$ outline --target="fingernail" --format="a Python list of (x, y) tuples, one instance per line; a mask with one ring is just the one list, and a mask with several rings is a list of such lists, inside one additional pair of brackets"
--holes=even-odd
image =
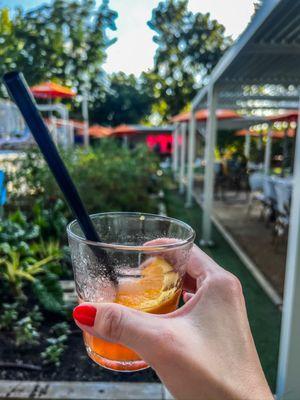
[(73, 309), (73, 318), (77, 320), (80, 324), (86, 325), (92, 327), (94, 324), (95, 318), (97, 311), (97, 310), (94, 306), (90, 305), (86, 305), (82, 304), (84, 305), (79, 305)]

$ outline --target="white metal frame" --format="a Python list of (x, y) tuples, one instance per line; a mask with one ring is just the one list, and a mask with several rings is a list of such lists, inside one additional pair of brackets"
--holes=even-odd
[(172, 160), (172, 167), (175, 180), (178, 169), (179, 153), (178, 143), (179, 129), (179, 124), (176, 124), (175, 128), (173, 132), (173, 148), (172, 155), (173, 159)]
[[(300, 399), (300, 379), (299, 375), (300, 367), (300, 183), (300, 119), (298, 123), (294, 167), (294, 187), (291, 207), (289, 236), (284, 297), (283, 313), (277, 386), (277, 400), (293, 400)], [(214, 147), (217, 131), (215, 113), (218, 95), (213, 89), (215, 85), (221, 85), (222, 76), (249, 41), (280, 3), (284, 3), (287, 0), (269, 0), (262, 3), (261, 8), (242, 35), (223, 57), (213, 71), (208, 85), (199, 92), (192, 102), (192, 113), (189, 126), (188, 174), (187, 205), (191, 205), (193, 188), (193, 168), (195, 149), (195, 112), (208, 96), (208, 106), (210, 114), (207, 126), (205, 159), (206, 159), (203, 226), (203, 236), (204, 242), (209, 243), (211, 239), (211, 216), (213, 197), (214, 171)], [(265, 159), (265, 172), (269, 171), (271, 152), (271, 137), (269, 136), (266, 148)], [(221, 99), (218, 105), (225, 105), (226, 101)]]
[(181, 139), (180, 158), (180, 163), (179, 182), (179, 193), (182, 194), (184, 193), (184, 187), (185, 189), (184, 182), (185, 178), (186, 158), (186, 123), (182, 122), (184, 123), (181, 123)]
[(187, 185), (186, 206), (189, 207), (192, 205), (193, 192), (194, 170), (195, 151), (196, 133), (196, 120), (195, 109), (192, 108), (190, 115), (189, 126), (188, 149), (188, 170), (187, 174), (188, 176), (187, 181)]
[(248, 132), (245, 137), (244, 150), (244, 154), (247, 159), (248, 161), (250, 157), (251, 147), (251, 136), (249, 132)]
[(42, 105), (38, 104), (38, 109), (43, 112), (52, 112), (54, 111), (58, 113), (60, 117), (59, 121), (59, 125), (60, 125), (64, 132), (63, 137), (59, 137), (58, 132), (57, 122), (58, 122), (56, 117), (52, 115), (50, 118), (51, 132), (54, 142), (61, 145), (66, 148), (72, 147), (74, 144), (74, 125), (70, 122), (69, 117), (69, 113), (67, 108), (64, 104), (58, 103), (60, 104), (46, 104)]
[(217, 131), (217, 120), (216, 116), (217, 104), (217, 90), (212, 84), (209, 88), (208, 97), (208, 103), (209, 115), (207, 124), (205, 152), (205, 165), (204, 188), (203, 214), (202, 231), (202, 245), (210, 245), (212, 241), (211, 236), (212, 225), (211, 218), (213, 205), (214, 185), (214, 172), (215, 150)]
[(269, 175), (270, 171), (272, 154), (272, 133), (270, 129), (269, 129), (266, 140), (265, 152), (264, 157), (264, 173), (265, 175)]
[(89, 145), (89, 114), (88, 107), (89, 95), (87, 89), (84, 89), (82, 93), (82, 112), (84, 124), (83, 133), (83, 142), (85, 147), (88, 147)]
[(300, 173), (300, 119), (299, 117), (297, 129), (294, 164), (293, 189), (290, 217), (289, 236), (286, 269), (283, 308), (279, 360), (277, 380), (277, 399), (294, 400), (300, 398), (300, 381), (299, 377), (300, 365), (300, 273)]

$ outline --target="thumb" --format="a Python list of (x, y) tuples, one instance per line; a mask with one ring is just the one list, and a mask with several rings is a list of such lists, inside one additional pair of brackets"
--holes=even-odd
[(79, 328), (95, 336), (108, 341), (125, 345), (135, 351), (144, 358), (149, 360), (148, 354), (151, 357), (162, 334), (163, 328), (169, 318), (158, 315), (151, 314), (132, 309), (115, 303), (83, 303), (74, 308), (73, 315), (75, 321)]

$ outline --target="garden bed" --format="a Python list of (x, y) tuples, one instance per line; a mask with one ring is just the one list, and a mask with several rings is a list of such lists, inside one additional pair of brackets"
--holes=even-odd
[[(52, 177), (39, 152), (32, 150), (25, 157), (17, 159), (15, 168), (7, 168), (8, 203), (4, 211), (4, 217), (0, 222), (0, 296), (2, 301), (0, 305), (0, 380), (7, 383), (11, 380), (23, 382), (71, 381), (98, 382), (160, 382), (152, 369), (130, 374), (110, 371), (102, 368), (89, 359), (84, 347), (81, 332), (74, 323), (72, 317), (72, 309), (74, 305), (74, 289), (71, 262), (66, 240), (66, 223), (72, 218)], [(124, 149), (111, 141), (87, 152), (77, 149), (69, 154), (62, 154), (90, 213), (102, 211), (138, 211), (157, 213), (162, 208), (160, 195), (166, 186), (167, 179), (160, 169), (159, 160), (145, 148), (141, 147), (131, 150)]]
[[(65, 349), (59, 366), (51, 365), (42, 365), (40, 353), (45, 350), (43, 342), (37, 346), (16, 350), (13, 341), (6, 335), (0, 333), (0, 360), (6, 360), (0, 362), (0, 379), (5, 380), (52, 381), (84, 381), (88, 382), (92, 381), (145, 382), (159, 382), (158, 378), (153, 370), (149, 369), (131, 374), (109, 371), (99, 366), (91, 360), (87, 356), (84, 346), (81, 332), (74, 323), (70, 323), (71, 333), (68, 338), (67, 344)], [(7, 368), (4, 364), (27, 364), (33, 368), (37, 368), (38, 370), (11, 367)], [(45, 324), (41, 331), (41, 336), (47, 337), (51, 324)]]

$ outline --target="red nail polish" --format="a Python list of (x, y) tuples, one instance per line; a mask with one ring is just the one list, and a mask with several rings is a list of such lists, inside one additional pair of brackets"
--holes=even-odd
[(94, 324), (95, 318), (97, 311), (97, 310), (94, 306), (90, 305), (86, 305), (82, 304), (84, 305), (79, 305), (73, 309), (73, 318), (77, 320), (80, 324), (86, 325), (92, 327)]

